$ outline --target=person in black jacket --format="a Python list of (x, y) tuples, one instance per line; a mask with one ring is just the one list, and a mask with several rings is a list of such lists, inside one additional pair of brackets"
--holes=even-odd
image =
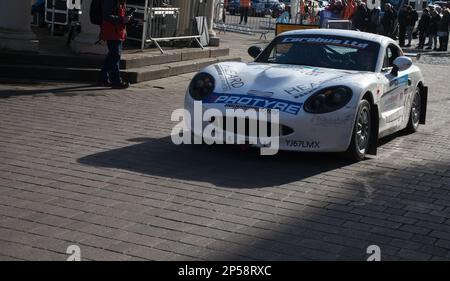
[(438, 28), (439, 44), (439, 51), (447, 51), (449, 40), (449, 34), (450, 14), (450, 10), (446, 8), (443, 12), (443, 15)]
[(408, 5), (404, 5), (399, 13), (398, 17), (399, 31), (399, 43), (400, 47), (404, 47), (405, 45), (406, 32), (406, 28), (408, 24)]
[(428, 31), (431, 19), (430, 12), (428, 8), (424, 9), (423, 13), (420, 19), (418, 24), (419, 38), (419, 42), (418, 49), (423, 49), (425, 45), (425, 40), (428, 34)]
[(429, 44), (427, 48), (425, 49), (429, 50), (433, 49), (433, 44), (434, 46), (434, 50), (436, 51), (438, 50), (437, 45), (437, 35), (438, 29), (441, 19), (441, 17), (438, 11), (436, 9), (432, 12), (431, 17), (431, 19), (429, 28), (428, 32), (429, 36)]
[(353, 25), (354, 28), (360, 31), (366, 31), (367, 29), (368, 18), (369, 12), (367, 7), (365, 3), (360, 0), (356, 0), (357, 8), (355, 12), (352, 16), (351, 18)]
[(376, 34), (378, 33), (378, 29), (380, 21), (380, 16), (381, 10), (379, 7), (375, 7), (370, 11), (369, 12), (369, 19), (367, 25), (367, 32), (373, 33)]
[(406, 25), (406, 29), (408, 40), (408, 44), (405, 46), (410, 48), (413, 35), (413, 33), (416, 23), (418, 19), (418, 14), (416, 10), (411, 7), (413, 6), (408, 6), (407, 9), (408, 13), (407, 14)]
[(383, 17), (381, 21), (382, 22), (383, 30), (383, 35), (387, 36), (392, 38), (393, 36), (394, 27), (397, 16), (391, 4), (387, 3), (385, 5), (385, 12)]

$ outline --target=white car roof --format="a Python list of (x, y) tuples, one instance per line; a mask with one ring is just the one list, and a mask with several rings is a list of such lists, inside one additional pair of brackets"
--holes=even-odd
[(318, 35), (344, 36), (359, 39), (375, 42), (379, 43), (380, 45), (385, 46), (390, 43), (397, 43), (390, 38), (385, 36), (369, 33), (358, 31), (338, 29), (311, 29), (307, 30), (297, 30), (285, 32), (279, 35)]

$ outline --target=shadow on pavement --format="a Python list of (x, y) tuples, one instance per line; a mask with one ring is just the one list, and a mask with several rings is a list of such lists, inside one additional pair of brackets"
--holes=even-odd
[[(240, 226), (240, 233), (253, 233), (245, 240), (240, 240), (240, 244), (229, 243), (230, 247), (221, 254), (207, 256), (209, 260), (228, 260), (232, 259), (255, 260), (364, 260), (368, 257), (366, 250), (369, 245), (377, 245), (381, 247), (383, 260), (413, 259), (420, 260), (429, 260), (432, 256), (443, 257), (448, 253), (446, 249), (432, 245), (427, 245), (420, 239), (438, 240), (408, 230), (411, 225), (422, 223), (430, 228), (428, 233), (438, 230), (446, 215), (433, 202), (437, 199), (429, 198), (423, 194), (435, 195), (444, 192), (448, 187), (421, 186), (428, 180), (415, 177), (426, 172), (431, 174), (435, 171), (445, 171), (448, 167), (448, 162), (443, 159), (432, 164), (414, 163), (407, 164), (408, 170), (402, 171), (405, 166), (399, 165), (394, 169), (378, 167), (375, 163), (389, 165), (390, 160), (382, 161), (378, 160), (373, 164), (371, 159), (362, 165), (367, 167), (356, 172), (335, 189), (345, 192), (340, 196), (328, 198), (333, 200), (324, 207), (305, 206), (301, 204), (288, 210), (278, 209), (276, 221), (270, 219), (274, 206), (262, 213), (257, 226)], [(173, 145), (169, 136), (161, 139), (131, 139), (139, 144), (91, 155), (78, 159), (78, 163), (99, 167), (117, 168), (150, 175), (211, 183), (221, 188), (261, 188), (280, 185), (298, 181), (322, 173), (347, 167), (350, 163), (343, 161), (340, 154), (316, 154), (281, 152), (275, 156), (265, 157), (259, 155), (259, 150), (251, 150), (243, 152), (237, 146)], [(381, 141), (381, 145), (386, 145), (397, 136), (392, 136)], [(296, 196), (304, 196), (300, 186)], [(314, 190), (321, 191), (320, 185), (315, 185)], [(323, 190), (329, 190), (329, 186)]]
[(243, 151), (237, 146), (231, 146), (217, 145), (213, 146), (201, 145), (184, 145), (180, 146), (174, 145), (169, 136), (161, 139), (140, 139), (130, 140), (140, 142), (139, 144), (100, 153), (84, 157), (78, 160), (79, 163), (92, 166), (101, 167), (118, 168), (156, 176), (211, 183), (219, 187), (234, 188), (257, 188), (280, 185), (301, 180), (306, 178), (350, 164), (342, 159), (339, 154), (317, 154), (281, 152), (274, 156), (260, 156), (259, 149), (251, 149)]
[(93, 84), (91, 85), (82, 85), (62, 87), (55, 88), (27, 89), (0, 90), (0, 99), (4, 99), (21, 96), (30, 96), (32, 95), (37, 97), (51, 94), (57, 96), (78, 96), (82, 95), (87, 96), (98, 96), (104, 94), (93, 93), (99, 91), (111, 90), (111, 88), (106, 88), (100, 87), (97, 85)]

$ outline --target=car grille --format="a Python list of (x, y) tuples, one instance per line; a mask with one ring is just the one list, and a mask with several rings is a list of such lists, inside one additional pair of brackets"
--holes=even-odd
[[(258, 137), (260, 134), (260, 123), (258, 120), (256, 123), (257, 126), (256, 131), (256, 136), (250, 134), (250, 118), (228, 117), (222, 117), (222, 121), (219, 128), (226, 132), (231, 132), (235, 135), (238, 135), (238, 130), (237, 125), (238, 127), (238, 122), (245, 122), (245, 130), (244, 137)], [(292, 134), (294, 131), (293, 129), (287, 126), (279, 124), (279, 129), (278, 136), (284, 136)], [(267, 121), (267, 137), (272, 137), (271, 127), (272, 123), (269, 121)], [(227, 124), (234, 124), (233, 128), (227, 128)], [(216, 119), (213, 117), (210, 121), (212, 124)], [(251, 132), (255, 134), (254, 130)], [(252, 123), (254, 123), (253, 119)]]

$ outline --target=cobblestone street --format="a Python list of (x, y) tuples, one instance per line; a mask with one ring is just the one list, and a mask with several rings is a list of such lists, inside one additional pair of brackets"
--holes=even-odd
[(139, 84), (125, 91), (115, 91), (78, 84), (24, 82), (0, 85), (0, 260), (67, 260), (66, 250), (71, 245), (79, 245), (84, 260), (366, 260), (368, 245), (380, 246), (382, 260), (450, 260), (450, 117), (450, 65), (436, 63), (436, 58), (424, 57), (419, 64), (430, 88), (427, 126), (421, 126), (418, 133), (410, 135), (398, 135), (381, 140), (378, 156), (353, 164), (343, 161), (339, 155), (321, 154), (283, 153), (270, 157), (261, 157), (257, 152), (226, 146), (174, 146), (169, 136), (175, 123), (170, 121), (171, 111), (182, 107), (185, 90), (193, 73)]

